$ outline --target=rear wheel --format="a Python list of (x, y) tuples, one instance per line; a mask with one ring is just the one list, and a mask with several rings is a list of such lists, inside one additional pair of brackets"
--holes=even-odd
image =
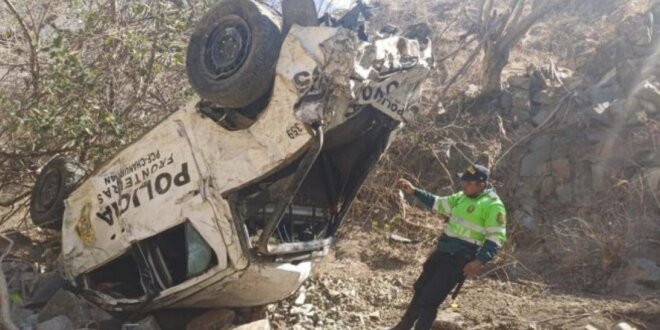
[(30, 205), (30, 213), (33, 224), (41, 228), (56, 229), (60, 229), (61, 227), (64, 210), (64, 201), (75, 188), (77, 184), (85, 175), (85, 170), (83, 165), (79, 162), (70, 158), (61, 156), (57, 156), (47, 163), (42, 170), (33, 189)]
[(220, 2), (205, 15), (199, 23), (189, 42), (186, 65), (189, 80), (194, 89), (202, 98), (216, 103), (225, 108), (241, 108), (250, 105), (269, 92), (273, 83), (275, 67), (282, 41), (281, 24), (279, 17), (268, 8), (251, 0), (226, 0)]

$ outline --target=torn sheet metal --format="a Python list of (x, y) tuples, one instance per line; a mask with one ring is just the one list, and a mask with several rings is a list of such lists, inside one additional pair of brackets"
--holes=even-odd
[(362, 47), (362, 56), (357, 64), (358, 70), (365, 79), (355, 85), (356, 104), (367, 104), (373, 106), (394, 119), (405, 122), (411, 121), (419, 111), (419, 103), (421, 96), (421, 84), (427, 77), (433, 65), (430, 41), (423, 44), (416, 40), (399, 37), (388, 37)]
[[(345, 29), (319, 28), (305, 28), (294, 26), (283, 48), (283, 58), (299, 58), (303, 62), (310, 63), (312, 59), (317, 65), (307, 85), (301, 87), (301, 98), (296, 109), (296, 117), (307, 123), (325, 121), (326, 129), (329, 129), (345, 119), (346, 115), (353, 110), (353, 105), (371, 105), (397, 121), (406, 122), (412, 120), (419, 110), (419, 102), (421, 94), (421, 83), (427, 78), (433, 64), (431, 52), (432, 47), (428, 38), (422, 41), (395, 36), (377, 40), (371, 43), (358, 40), (352, 31)], [(306, 49), (301, 41), (318, 40), (319, 36), (326, 37), (319, 45), (324, 56), (319, 56), (317, 52), (311, 53), (295, 52), (299, 55), (286, 56), (288, 52), (298, 48)], [(304, 73), (304, 77), (309, 77), (310, 73)], [(334, 30), (333, 34), (327, 33)]]

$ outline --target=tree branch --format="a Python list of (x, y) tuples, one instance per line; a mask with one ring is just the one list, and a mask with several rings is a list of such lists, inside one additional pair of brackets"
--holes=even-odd
[(18, 12), (10, 0), (3, 0), (3, 1), (17, 20), (25, 37), (27, 40), (30, 52), (30, 69), (32, 77), (32, 86), (34, 95), (38, 94), (39, 88), (39, 76), (40, 76), (38, 64), (38, 57), (37, 46), (34, 41), (24, 20)]
[(551, 1), (545, 2), (540, 6), (535, 8), (529, 15), (524, 18), (515, 26), (511, 26), (511, 29), (504, 35), (499, 43), (501, 47), (513, 47), (527, 32), (537, 21), (554, 9), (555, 9), (558, 4), (568, 2), (568, 0), (559, 0), (557, 1)]
[(23, 193), (11, 200), (3, 202), (0, 202), (0, 206), (3, 207), (10, 207), (12, 206), (19, 201), (30, 195), (32, 193), (29, 191), (24, 193)]
[(514, 26), (518, 24), (520, 22), (520, 18), (522, 17), (523, 10), (525, 6), (526, 1), (524, 0), (515, 0), (516, 2), (512, 10), (511, 19), (510, 18), (508, 25), (507, 23), (507, 28), (510, 26)]
[(51, 156), (56, 154), (61, 153), (67, 152), (75, 150), (75, 148), (63, 148), (61, 149), (51, 150), (39, 151), (33, 152), (35, 151), (27, 152), (12, 152), (4, 151), (0, 150), (0, 157), (11, 158), (13, 159), (18, 158), (29, 158), (34, 157)]

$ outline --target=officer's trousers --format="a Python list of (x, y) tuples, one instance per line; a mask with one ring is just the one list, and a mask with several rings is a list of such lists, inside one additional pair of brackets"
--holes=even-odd
[(415, 324), (415, 330), (426, 330), (430, 329), (437, 316), (439, 306), (456, 286), (463, 278), (463, 268), (470, 261), (475, 258), (470, 255), (449, 253), (435, 250), (428, 258), (424, 264), (422, 273), (414, 284), (414, 296), (407, 310), (398, 325), (392, 329), (399, 330), (410, 330)]

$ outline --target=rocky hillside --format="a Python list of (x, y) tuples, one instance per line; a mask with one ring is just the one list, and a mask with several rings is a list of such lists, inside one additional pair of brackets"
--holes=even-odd
[[(514, 49), (504, 73), (504, 92), (482, 97), (479, 79), (479, 62), (467, 68), (445, 96), (440, 93), (454, 74), (460, 71), (472, 50), (461, 46), (473, 24), (474, 2), (457, 0), (423, 1), (414, 6), (398, 1), (380, 0), (380, 7), (369, 28), (376, 31), (388, 24), (401, 25), (426, 20), (436, 33), (434, 43), (437, 65), (423, 93), (424, 108), (414, 123), (403, 129), (361, 191), (331, 255), (317, 263), (313, 276), (291, 299), (265, 307), (260, 311), (168, 311), (130, 317), (138, 329), (182, 329), (188, 322), (191, 329), (231, 328), (230, 323), (243, 323), (265, 315), (275, 329), (378, 329), (394, 325), (410, 300), (413, 283), (442, 226), (442, 220), (430, 215), (415, 200), (403, 200), (392, 185), (401, 176), (442, 195), (456, 190), (454, 175), (471, 162), (487, 163), (493, 168), (494, 184), (509, 209), (508, 225), (509, 241), (497, 260), (490, 264), (479, 280), (468, 282), (456, 302), (445, 302), (437, 322), (437, 329), (660, 329), (660, 76), (660, 5), (653, 6), (647, 1), (607, 0), (574, 1), (538, 22)], [(2, 265), (8, 278), (12, 318), (23, 328), (54, 329), (56, 321), (64, 323), (63, 329), (86, 327), (119, 327), (126, 319), (104, 313), (76, 297), (51, 289), (62, 285), (51, 277), (58, 251), (55, 234), (33, 230), (11, 234), (18, 246)], [(24, 306), (23, 299), (46, 296), (34, 305)]]

